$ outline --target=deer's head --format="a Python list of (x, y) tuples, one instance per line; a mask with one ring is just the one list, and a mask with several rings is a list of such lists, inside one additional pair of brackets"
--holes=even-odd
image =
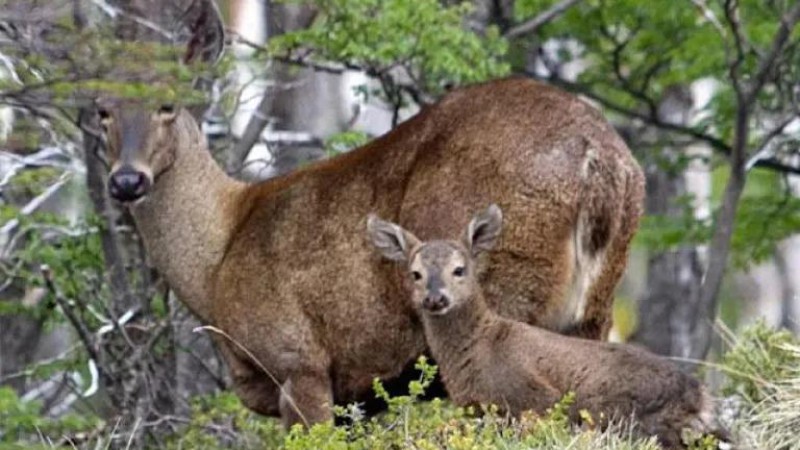
[(432, 315), (443, 315), (450, 311), (463, 305), (471, 299), (479, 288), (476, 273), (475, 257), (492, 248), (500, 235), (502, 224), (502, 213), (499, 207), (493, 204), (472, 219), (460, 240), (435, 240), (423, 242), (411, 233), (396, 224), (384, 221), (373, 215), (368, 218), (367, 227), (370, 239), (383, 256), (389, 259), (406, 263), (413, 285), (412, 301), (416, 308)]
[(103, 134), (109, 162), (111, 166), (108, 183), (109, 195), (120, 202), (133, 202), (145, 196), (159, 175), (169, 169), (174, 161), (177, 146), (196, 142), (200, 133), (198, 126), (192, 115), (184, 108), (165, 104), (153, 112), (135, 105), (128, 107), (108, 100), (98, 102), (97, 111)]
[[(160, 175), (170, 169), (175, 160), (177, 145), (196, 144), (201, 135), (198, 125), (192, 113), (185, 108), (170, 102), (153, 108), (153, 102), (148, 102), (105, 97), (96, 100), (97, 122), (100, 126), (110, 168), (108, 190), (111, 197), (123, 203), (134, 202), (146, 196)], [(188, 42), (182, 63), (188, 63), (198, 59), (208, 63), (216, 61), (221, 53), (224, 37), (221, 17), (213, 0), (192, 1), (188, 10), (182, 14), (182, 28)]]

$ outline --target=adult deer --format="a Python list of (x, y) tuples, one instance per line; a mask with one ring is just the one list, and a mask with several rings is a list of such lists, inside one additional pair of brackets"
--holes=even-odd
[(354, 151), (265, 182), (249, 185), (227, 177), (207, 152), (206, 143), (193, 117), (183, 107), (164, 106), (158, 112), (101, 101), (98, 108), (112, 166), (108, 183), (111, 196), (129, 206), (153, 263), (185, 304), (204, 321), (224, 330), (256, 359), (228, 341), (217, 340), (231, 371), (235, 390), (247, 407), (267, 415), (280, 414), (286, 424), (330, 419), (330, 404), (370, 398), (372, 379), (395, 377), (426, 348), (422, 327), (408, 301), (406, 277), (391, 262), (381, 260), (363, 236), (363, 218), (371, 212), (418, 231), (420, 238), (452, 234), (477, 206), (496, 201), (506, 213), (510, 224), (503, 241), (487, 256), (482, 280), (489, 304), (501, 314), (554, 330), (594, 339), (605, 339), (611, 325), (612, 292), (624, 269), (628, 245), (638, 221), (643, 192), (642, 173), (624, 143), (596, 110), (570, 94), (534, 81), (513, 78), (456, 90), (386, 135)]

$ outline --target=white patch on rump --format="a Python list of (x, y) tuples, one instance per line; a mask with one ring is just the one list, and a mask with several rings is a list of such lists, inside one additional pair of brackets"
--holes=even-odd
[(588, 300), (589, 291), (600, 275), (605, 261), (605, 251), (600, 250), (594, 255), (590, 255), (583, 245), (585, 239), (586, 223), (582, 212), (578, 219), (573, 238), (568, 244), (572, 249), (573, 267), (572, 278), (563, 302), (555, 320), (555, 325), (563, 329), (582, 321)]
[[(587, 225), (586, 211), (580, 211), (572, 240), (567, 242), (572, 259), (572, 276), (564, 300), (561, 304), (560, 310), (556, 312), (555, 325), (559, 328), (564, 329), (581, 322), (583, 320), (590, 290), (600, 275), (604, 266), (606, 253), (604, 249), (598, 249), (593, 256), (584, 245), (588, 238), (587, 234), (591, 232)], [(583, 182), (587, 182), (592, 174), (592, 165), (598, 158), (597, 151), (591, 147), (586, 150), (581, 168), (581, 177)]]

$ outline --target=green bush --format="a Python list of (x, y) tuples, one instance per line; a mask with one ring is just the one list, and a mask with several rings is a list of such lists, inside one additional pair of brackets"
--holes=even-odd
[(441, 93), (445, 86), (471, 83), (509, 74), (509, 66), (503, 60), (507, 45), (495, 27), (490, 27), (482, 37), (464, 29), (465, 16), (472, 10), (472, 5), (466, 2), (451, 6), (444, 6), (437, 0), (315, 0), (311, 3), (318, 9), (318, 19), (314, 26), (275, 37), (269, 42), (274, 56), (293, 57), (299, 50), (307, 62), (340, 62), (347, 66), (360, 67), (375, 75), (384, 75), (394, 68), (405, 67), (411, 79), (416, 79), (418, 87), (432, 94)]
[[(318, 424), (307, 430), (299, 425), (285, 432), (278, 420), (259, 416), (246, 409), (235, 395), (229, 392), (195, 398), (189, 418), (174, 417), (174, 432), (167, 436), (146, 438), (147, 448), (190, 449), (218, 449), (225, 448), (250, 449), (320, 450), (413, 449), (421, 450), (534, 449), (575, 449), (656, 450), (660, 448), (654, 438), (644, 440), (635, 435), (631, 428), (618, 425), (603, 430), (595, 426), (591, 416), (582, 411), (583, 423), (580, 427), (570, 422), (568, 412), (575, 398), (571, 393), (541, 416), (531, 413), (525, 414), (518, 420), (508, 419), (492, 407), (477, 409), (456, 407), (444, 399), (420, 400), (436, 374), (436, 369), (423, 358), (416, 365), (422, 376), (409, 384), (409, 396), (390, 396), (378, 379), (374, 383), (375, 394), (388, 404), (387, 412), (366, 419), (357, 405), (334, 408), (337, 416), (347, 419), (348, 425)], [(800, 425), (800, 340), (786, 331), (774, 330), (760, 322), (745, 330), (722, 360), (721, 368), (728, 376), (723, 391), (742, 406), (731, 428), (742, 448), (800, 450), (800, 440), (796, 439), (796, 431)], [(22, 402), (10, 389), (0, 389), (0, 449), (30, 448), (31, 443), (52, 449), (51, 440), (68, 442), (73, 436), (90, 434), (94, 437), (75, 448), (92, 448), (112, 439), (112, 425), (107, 423), (101, 431), (98, 420), (76, 415), (58, 419), (40, 417), (38, 404)], [(717, 442), (709, 436), (686, 435), (690, 450), (709, 450), (717, 448)], [(124, 443), (126, 437), (117, 435), (113, 438)]]
[[(422, 377), (409, 385), (410, 395), (391, 397), (378, 380), (374, 384), (376, 395), (387, 403), (389, 409), (384, 413), (366, 420), (356, 405), (336, 408), (336, 415), (349, 419), (350, 426), (336, 426), (331, 423), (316, 424), (309, 431), (298, 425), (285, 434), (274, 420), (258, 418), (243, 408), (235, 397), (228, 393), (199, 401), (190, 424), (179, 439), (172, 441), (171, 448), (195, 448), (208, 449), (224, 447), (247, 448), (279, 448), (287, 450), (328, 450), (407, 449), (430, 450), (438, 449), (473, 450), (493, 448), (514, 449), (593, 449), (610, 448), (622, 450), (654, 450), (659, 448), (654, 439), (642, 440), (635, 438), (629, 429), (618, 427), (603, 431), (588, 424), (578, 430), (569, 421), (567, 412), (575, 398), (569, 394), (542, 417), (532, 414), (525, 415), (519, 420), (511, 421), (490, 407), (476, 412), (471, 408), (458, 408), (441, 399), (423, 403), (420, 398), (435, 376), (436, 368), (422, 358), (417, 365)], [(225, 433), (218, 433), (222, 428), (237, 429), (238, 441), (231, 442)]]
[(735, 342), (733, 347), (723, 358), (723, 368), (728, 376), (728, 380), (722, 391), (741, 403), (734, 427), (742, 448), (800, 450), (800, 439), (796, 436), (800, 426), (800, 339), (785, 330), (773, 330), (761, 322), (747, 328)]
[[(66, 435), (86, 431), (99, 425), (98, 419), (92, 417), (75, 414), (68, 414), (56, 419), (44, 417), (40, 414), (41, 405), (37, 402), (25, 402), (19, 398), (13, 389), (6, 387), (0, 387), (0, 449), (23, 448), (22, 442), (39, 441), (45, 448), (50, 446), (45, 443), (51, 443), (51, 439), (57, 440)], [(30, 449), (30, 445), (25, 445), (24, 448)]]
[(762, 320), (744, 330), (733, 346), (722, 358), (723, 369), (727, 376), (727, 381), (722, 394), (739, 396), (754, 405), (772, 396), (784, 381), (790, 379), (800, 367), (800, 353), (796, 350), (800, 343), (792, 333), (786, 330), (775, 330), (769, 327)]

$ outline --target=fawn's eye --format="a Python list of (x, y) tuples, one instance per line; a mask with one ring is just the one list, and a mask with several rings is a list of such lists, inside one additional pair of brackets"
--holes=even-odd
[(100, 107), (97, 111), (98, 116), (100, 120), (99, 121), (100, 126), (103, 132), (107, 134), (109, 126), (112, 120), (110, 112), (106, 109)]
[(453, 276), (460, 277), (462, 277), (463, 276), (465, 272), (465, 268), (460, 266), (461, 267), (456, 267), (453, 271)]
[(415, 281), (419, 281), (422, 277), (422, 275), (421, 273), (417, 271), (413, 271), (412, 274), (412, 276)]

